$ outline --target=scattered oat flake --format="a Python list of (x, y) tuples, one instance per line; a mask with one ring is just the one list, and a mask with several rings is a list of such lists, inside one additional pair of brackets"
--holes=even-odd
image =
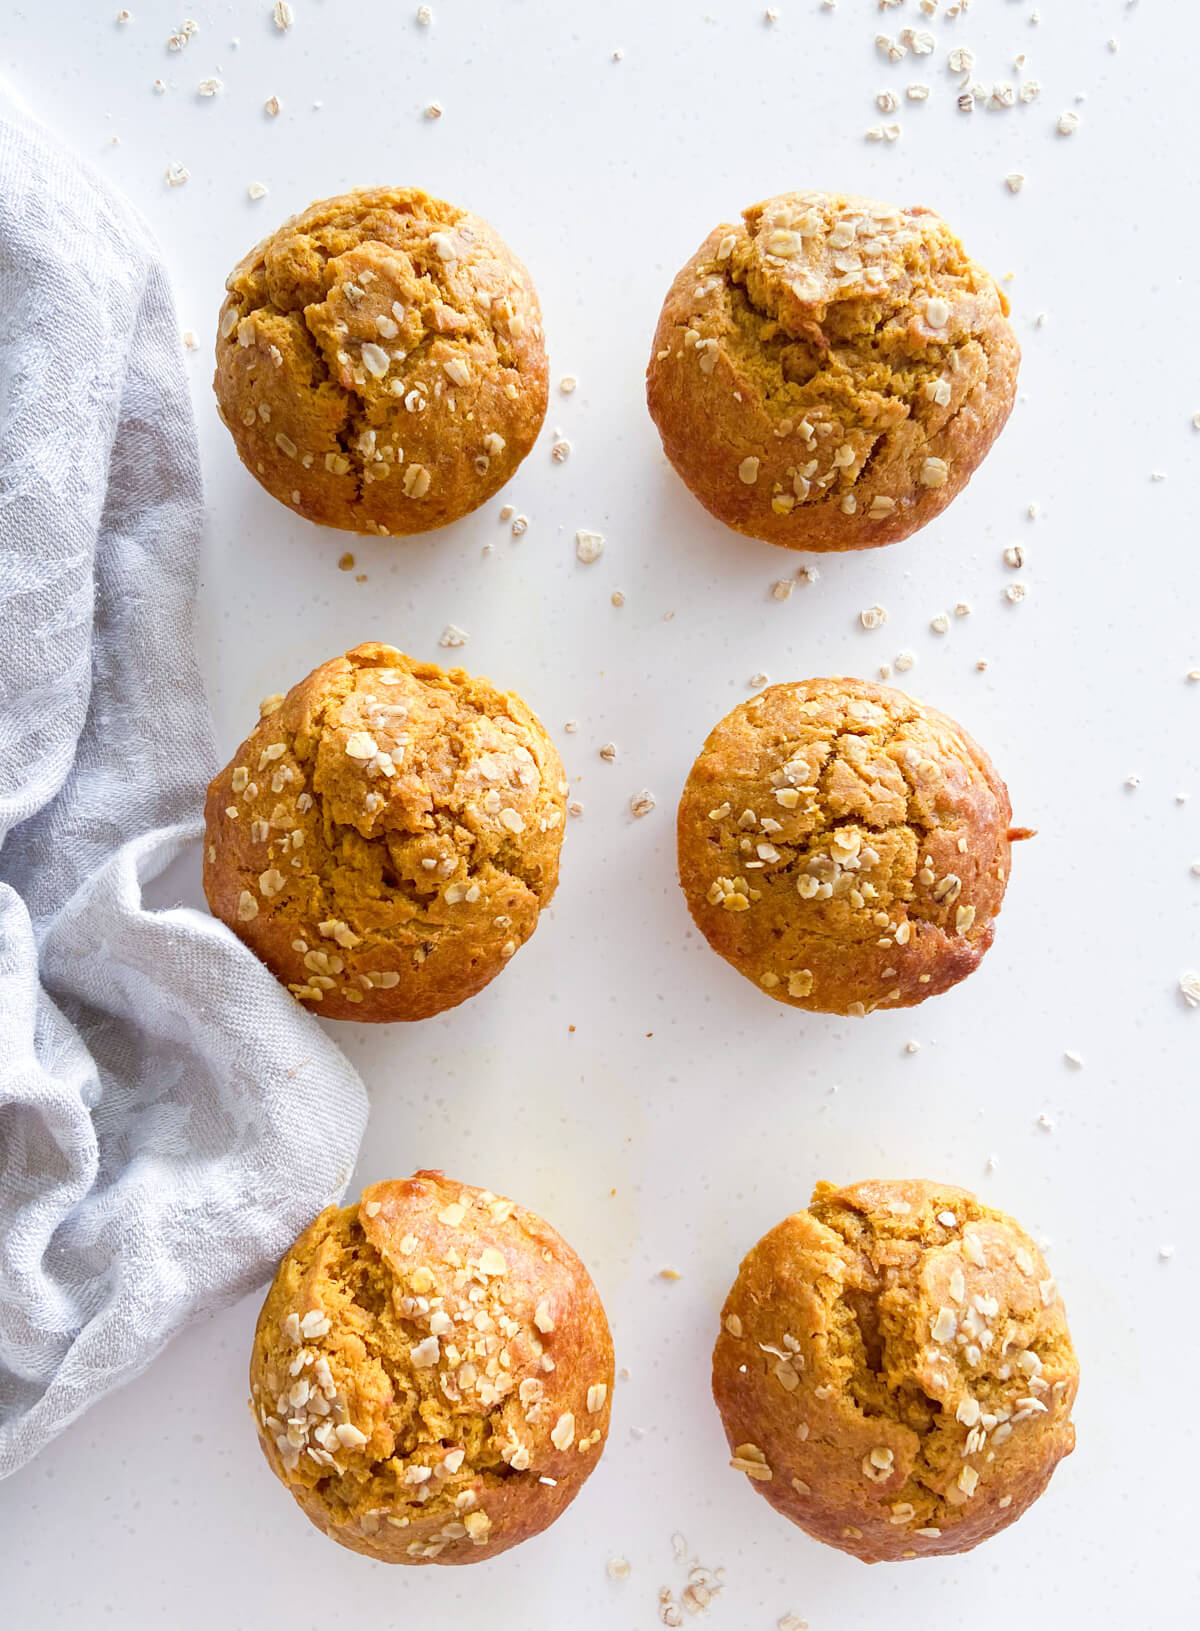
[(469, 638), (468, 632), (453, 624), (447, 624), (439, 640), (439, 646), (446, 648), (458, 648), (464, 646)]
[(577, 389), (578, 381), (574, 375), (567, 374), (560, 379), (559, 388), (561, 393), (567, 395), (572, 393)]
[(559, 438), (551, 445), (551, 457), (555, 462), (562, 463), (568, 459), (572, 450), (572, 444), (564, 438)]
[(646, 788), (631, 796), (630, 803), (631, 812), (635, 818), (642, 818), (651, 812), (655, 807), (655, 798)]
[(277, 30), (281, 32), (286, 31), (292, 27), (294, 20), (293, 9), (287, 0), (275, 0), (272, 11), (273, 20)]
[(1023, 187), (1026, 179), (1024, 174), (1017, 172), (1013, 172), (1006, 175), (1005, 179), (1006, 185), (1009, 191), (1014, 194), (1019, 193)]
[(264, 112), (270, 117), (275, 117), (280, 113), (281, 104), (278, 97), (272, 95), (264, 102)]
[(433, 20), (433, 14), (432, 7), (426, 4), (419, 6), (416, 15), (416, 20), (419, 25), (424, 26), (429, 26)]
[(599, 756), (606, 762), (613, 763), (617, 756), (617, 749), (615, 743), (611, 742), (607, 742), (600, 747), (599, 752)]
[(914, 666), (917, 657), (909, 650), (902, 650), (895, 658), (894, 666), (898, 672), (906, 672)]
[(430, 120), (435, 120), (440, 118), (444, 111), (443, 105), (439, 101), (433, 100), (424, 108), (424, 116)]
[(171, 161), (164, 172), (164, 177), (168, 186), (177, 187), (186, 183), (190, 175), (189, 170), (181, 163), (177, 161)]
[(1045, 1131), (1051, 1131), (1055, 1129), (1056, 1125), (1055, 1118), (1050, 1115), (1048, 1111), (1042, 1111), (1037, 1118), (1037, 1125)]
[(202, 98), (211, 98), (222, 92), (224, 88), (222, 81), (216, 77), (207, 77), (199, 82), (197, 86), (197, 94)]
[(938, 613), (931, 620), (930, 627), (933, 632), (940, 635), (945, 634), (948, 630), (951, 622), (945, 613)]
[(659, 1274), (660, 1278), (671, 1282), (678, 1281), (682, 1278), (681, 1272), (670, 1266), (660, 1269)]
[(1173, 1257), (1175, 1249), (1174, 1244), (1164, 1243), (1158, 1249), (1158, 1256), (1161, 1261), (1167, 1261)]
[(265, 184), (257, 181), (254, 181), (248, 184), (247, 193), (250, 200), (257, 201), (268, 195), (268, 190)]
[(121, 9), (116, 16), (116, 21), (120, 24), (127, 24), (133, 20), (133, 15), (128, 9)]
[(865, 630), (873, 630), (882, 626), (888, 620), (888, 611), (881, 605), (877, 603), (860, 611), (860, 623)]
[(600, 558), (606, 548), (604, 535), (581, 528), (575, 535), (577, 559), (584, 564), (591, 564)]
[(1200, 1007), (1200, 973), (1195, 970), (1189, 970), (1182, 973), (1179, 978), (1179, 989), (1185, 1001), (1189, 1007)]
[(789, 599), (793, 591), (794, 585), (794, 580), (777, 580), (771, 585), (769, 593), (772, 600), (779, 602), (783, 602)]
[(631, 1571), (631, 1566), (626, 1558), (616, 1556), (609, 1558), (606, 1567), (606, 1572), (609, 1578), (615, 1581), (623, 1581), (629, 1578)]
[(1064, 1055), (1065, 1060), (1076, 1068), (1083, 1068), (1084, 1062), (1082, 1055), (1074, 1050), (1065, 1050)]
[(614, 589), (610, 596), (610, 603), (617, 608), (622, 607), (625, 603), (626, 597), (623, 591), (619, 589)]
[(795, 1613), (788, 1613), (777, 1622), (779, 1631), (808, 1631), (808, 1622)]
[(184, 329), (182, 336), (184, 345), (187, 350), (195, 350), (199, 348), (199, 341), (194, 331), (190, 329)]
[(1011, 603), (1015, 604), (1024, 600), (1028, 593), (1028, 586), (1018, 582), (1009, 585), (1004, 591), (1005, 598)]
[(1057, 131), (1064, 136), (1069, 136), (1076, 131), (1080, 123), (1080, 116), (1072, 110), (1068, 110), (1059, 115), (1057, 122)]

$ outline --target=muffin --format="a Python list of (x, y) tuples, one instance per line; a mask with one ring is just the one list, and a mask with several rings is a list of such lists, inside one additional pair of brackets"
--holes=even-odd
[(258, 1320), (250, 1365), (251, 1403), (266, 1460), (312, 1522), (338, 1543), (384, 1562), (460, 1564), (485, 1560), (544, 1530), (569, 1506), (596, 1464), (608, 1432), (614, 1354), (605, 1312), (586, 1269), (573, 1251), (543, 1219), (494, 1194), (447, 1180), (439, 1171), (367, 1187), (356, 1206), (323, 1211), (284, 1257)]
[(557, 751), (523, 700), (463, 671), (416, 662), (389, 645), (369, 643), (321, 665), (283, 697), (268, 698), (261, 721), (207, 790), (204, 888), (210, 907), (305, 1005), (317, 1005), (323, 1017), (373, 1021), (420, 1020), (466, 1000), (493, 979), (533, 931), (557, 884), (566, 785)]
[(958, 1188), (918, 1180), (866, 1182), (843, 1189), (818, 1183), (810, 1207), (783, 1220), (745, 1257), (724, 1308), (713, 1360), (713, 1391), (737, 1469), (778, 1511), (817, 1538), (870, 1563), (967, 1551), (1011, 1523), (1042, 1493), (1057, 1463), (1075, 1447), (1070, 1413), (1078, 1387), (1078, 1369), (1060, 1296), (1038, 1248), (1013, 1219)]
[(1004, 295), (936, 213), (923, 207), (906, 209), (840, 193), (803, 192), (780, 195), (745, 211), (742, 224), (717, 226), (674, 280), (661, 313), (647, 375), (648, 404), (668, 458), (696, 498), (717, 518), (740, 532), (793, 549), (844, 550), (877, 546), (905, 538), (939, 514), (965, 485), (1005, 423), (1013, 404), (1020, 355)]
[(230, 274), (219, 320), (214, 385), (220, 411), (244, 464), (274, 497), (310, 520), (353, 532), (392, 535), (422, 532), (445, 525), (480, 506), (511, 478), (537, 438), (547, 405), (548, 371), (539, 305), (529, 274), (487, 222), (466, 210), (410, 188), (364, 189), (315, 203), (253, 249)]
[(961, 981), (976, 968), (991, 943), (1007, 880), (1011, 841), (1031, 834), (1011, 827), (1008, 791), (986, 755), (963, 729), (947, 717), (890, 688), (857, 679), (834, 678), (775, 685), (739, 705), (712, 730), (687, 779), (678, 810), (678, 872), (692, 917), (710, 946), (775, 1000), (814, 1011), (859, 1016), (877, 1009), (911, 1006)]

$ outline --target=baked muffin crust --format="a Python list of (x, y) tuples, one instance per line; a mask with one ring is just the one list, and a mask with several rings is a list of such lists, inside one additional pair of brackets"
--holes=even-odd
[(843, 1188), (818, 1183), (810, 1207), (782, 1221), (748, 1253), (725, 1305), (713, 1360), (713, 1389), (737, 1470), (782, 1514), (814, 1536), (870, 1563), (966, 1551), (1013, 1522), (1043, 1491), (1057, 1463), (1075, 1447), (1070, 1414), (1078, 1385), (1078, 1369), (1058, 1288), (1035, 1244), (1013, 1219), (952, 1186), (919, 1181), (876, 1181)]
[(539, 721), (520, 698), (464, 671), (416, 662), (391, 646), (369, 642), (323, 665), (277, 699), (208, 790), (204, 889), (212, 911), (245, 941), (299, 1000), (327, 1017), (382, 1021), (423, 1019), (471, 997), (492, 979), (530, 936), (556, 887), (567, 790), (560, 759)]
[(987, 756), (958, 724), (895, 690), (857, 679), (834, 678), (775, 685), (736, 707), (712, 730), (690, 773), (678, 808), (678, 872), (692, 918), (713, 949), (776, 1000), (813, 1011), (859, 1015), (884, 1007), (908, 1007), (949, 988), (974, 970), (991, 944), (1009, 870), (1010, 840), (1028, 833), (1012, 827), (1008, 792)]
[(486, 1560), (549, 1526), (574, 1498), (599, 1459), (609, 1426), (614, 1358), (608, 1324), (595, 1287), (579, 1258), (542, 1218), (501, 1197), (423, 1170), (409, 1179), (370, 1185), (354, 1207), (326, 1209), (302, 1235), (282, 1261), (257, 1323), (250, 1370), (251, 1402), (265, 1458), (313, 1523), (340, 1544), (386, 1562), (460, 1564)]
[(548, 373), (539, 304), (529, 274), (485, 220), (410, 187), (363, 189), (313, 204), (253, 249), (230, 274), (219, 320), (214, 385), (220, 411), (245, 465), (274, 497), (314, 522), (361, 533), (408, 534), (440, 527), (479, 506), (509, 480), (535, 441), (547, 407)]
[(808, 191), (780, 195), (745, 210), (742, 223), (717, 226), (677, 276), (663, 305), (647, 375), (648, 405), (671, 463), (696, 497), (719, 519), (740, 532), (795, 549), (838, 550), (871, 547), (902, 539), (933, 519), (963, 487), (1005, 423), (1014, 401), (1019, 355), (1005, 296), (937, 214), (925, 208), (904, 209), (855, 196)]

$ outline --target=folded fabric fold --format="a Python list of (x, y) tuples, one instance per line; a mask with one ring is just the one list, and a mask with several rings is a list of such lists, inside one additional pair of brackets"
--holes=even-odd
[(348, 1183), (365, 1121), (366, 1097), (356, 1073), (323, 1031), (224, 927), (193, 908), (150, 909), (143, 889), (201, 838), (200, 807), (216, 760), (191, 631), (203, 508), (196, 440), (168, 279), (153, 237), (127, 203), (0, 98), (0, 1478), (20, 1466), (102, 1393), (137, 1374), (190, 1315), (222, 1305), (264, 1279), (301, 1227)]

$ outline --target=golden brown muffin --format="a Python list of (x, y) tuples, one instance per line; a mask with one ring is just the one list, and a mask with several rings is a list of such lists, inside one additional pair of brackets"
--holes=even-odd
[(987, 757), (960, 725), (897, 691), (859, 679), (834, 678), (775, 685), (736, 707), (711, 732), (687, 779), (678, 811), (678, 875), (695, 923), (714, 950), (776, 1000), (814, 1011), (860, 1016), (878, 1008), (911, 1006), (951, 987), (974, 970), (991, 944), (1009, 870), (1010, 841), (1030, 834), (1011, 827), (1008, 791)]
[(548, 372), (539, 304), (529, 274), (485, 220), (415, 189), (377, 187), (314, 203), (251, 251), (230, 274), (219, 322), (214, 385), (220, 410), (245, 465), (273, 496), (312, 521), (358, 533), (409, 534), (440, 527), (478, 507), (509, 480), (536, 440), (547, 406)]
[(258, 1319), (250, 1368), (252, 1405), (265, 1457), (313, 1523), (340, 1544), (386, 1562), (461, 1564), (485, 1560), (542, 1531), (565, 1510), (595, 1466), (608, 1431), (614, 1353), (603, 1305), (583, 1263), (547, 1222), (510, 1201), (423, 1170), (409, 1179), (378, 1183), (364, 1190), (358, 1206), (323, 1211), (284, 1257)]
[(1013, 403), (1020, 355), (1004, 295), (933, 210), (893, 206), (854, 196), (805, 191), (780, 195), (745, 211), (742, 225), (718, 225), (676, 277), (661, 312), (647, 375), (648, 405), (671, 464), (710, 513), (740, 532), (794, 549), (841, 550), (878, 546), (904, 538), (933, 519), (964, 486), (1006, 422)]
[(305, 1004), (317, 1004), (323, 1017), (373, 1021), (422, 1020), (482, 990), (530, 936), (556, 888), (566, 789), (561, 760), (537, 718), (520, 698), (459, 670), (416, 662), (391, 646), (371, 643), (321, 665), (284, 697), (267, 699), (263, 718), (207, 791), (204, 889), (211, 908)]
[(810, 1207), (777, 1224), (747, 1255), (725, 1305), (713, 1360), (713, 1392), (733, 1455), (732, 1466), (750, 1478), (775, 1509), (817, 1538), (870, 1563), (966, 1551), (1011, 1523), (1042, 1493), (1057, 1463), (1075, 1447), (1071, 1413), (1079, 1372), (1061, 1299), (1038, 1248), (1014, 1220), (955, 1187), (922, 1181), (877, 1181), (842, 1188), (818, 1183)]

